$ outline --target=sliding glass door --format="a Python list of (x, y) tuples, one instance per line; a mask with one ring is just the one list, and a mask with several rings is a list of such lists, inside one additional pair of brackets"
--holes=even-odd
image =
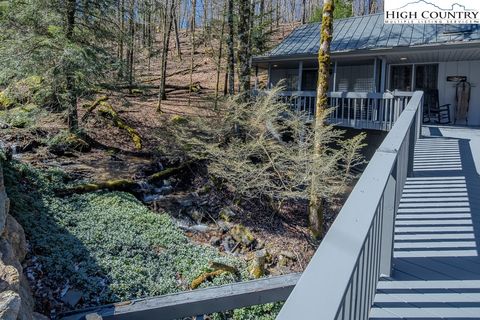
[(390, 69), (389, 90), (413, 91), (416, 90), (437, 90), (438, 74), (438, 64), (405, 64), (403, 65), (392, 65)]

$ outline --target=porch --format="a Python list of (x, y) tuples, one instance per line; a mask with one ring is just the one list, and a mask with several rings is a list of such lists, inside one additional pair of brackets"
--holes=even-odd
[[(332, 92), (328, 93), (328, 103), (330, 111), (327, 121), (331, 124), (341, 127), (348, 127), (358, 129), (366, 129), (388, 131), (391, 129), (407, 105), (413, 93), (404, 91), (396, 91), (392, 92), (381, 93), (345, 92)], [(279, 94), (279, 99), (283, 102), (288, 104), (295, 110), (304, 115), (307, 121), (312, 121), (315, 115), (316, 101), (316, 91), (284, 91)]]

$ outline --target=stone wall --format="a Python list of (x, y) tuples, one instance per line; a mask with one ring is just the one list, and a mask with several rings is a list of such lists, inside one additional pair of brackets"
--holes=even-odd
[(27, 279), (23, 273), (22, 263), (26, 255), (26, 241), (24, 231), (22, 227), (9, 213), (9, 207), (10, 203), (5, 190), (3, 175), (2, 165), (0, 160), (0, 319), (21, 319), (19, 320), (41, 319), (45, 317), (33, 312), (34, 303)]

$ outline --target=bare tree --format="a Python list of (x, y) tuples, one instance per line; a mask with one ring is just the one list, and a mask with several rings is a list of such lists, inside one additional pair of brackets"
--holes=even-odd
[(164, 21), (163, 44), (161, 62), (161, 78), (159, 91), (157, 111), (161, 113), (161, 102), (166, 99), (166, 76), (168, 56), (169, 50), (170, 36), (172, 28), (173, 22), (173, 18), (175, 7), (175, 0), (167, 0), (165, 6), (165, 14)]
[(188, 102), (188, 106), (191, 106), (191, 96), (193, 88), (193, 73), (194, 65), (195, 43), (195, 39), (196, 17), (196, 12), (197, 2), (196, 0), (192, 0), (191, 17), (191, 49), (190, 70), (190, 74), (189, 89)]
[(223, 11), (222, 20), (221, 32), (219, 40), (219, 48), (217, 64), (216, 80), (215, 93), (215, 102), (214, 109), (217, 110), (218, 104), (219, 89), (220, 77), (221, 67), (223, 48), (224, 37), (225, 27), (225, 19), (226, 9), (227, 3), (225, 3)]

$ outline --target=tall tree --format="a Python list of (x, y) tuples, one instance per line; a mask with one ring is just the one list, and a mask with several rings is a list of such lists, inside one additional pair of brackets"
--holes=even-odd
[(223, 45), (224, 40), (225, 24), (225, 20), (226, 8), (227, 4), (225, 3), (223, 11), (222, 19), (221, 32), (219, 40), (219, 48), (217, 64), (216, 80), (215, 93), (215, 102), (214, 109), (217, 110), (218, 104), (219, 89), (220, 77), (221, 65), (222, 61)]
[(196, 0), (192, 0), (191, 15), (191, 51), (190, 68), (189, 85), (188, 106), (192, 105), (191, 104), (191, 96), (193, 89), (193, 74), (194, 64), (195, 44), (195, 40), (196, 18), (196, 12), (197, 2)]
[[(330, 54), (330, 50), (333, 33), (333, 21), (334, 5), (333, 0), (324, 0), (322, 21), (320, 33), (320, 45), (318, 55), (318, 65), (319, 63), (318, 76), (316, 110), (314, 129), (313, 163), (322, 155), (322, 139), (321, 134), (328, 105), (328, 100), (327, 96), (329, 80), (329, 73), (331, 61)], [(317, 191), (316, 185), (322, 184), (315, 172), (312, 176), (310, 201), (309, 206), (309, 212), (308, 216), (309, 220), (310, 228), (314, 237), (320, 237), (322, 234), (324, 218), (324, 199)]]
[(165, 9), (163, 40), (162, 54), (161, 59), (161, 78), (159, 91), (157, 111), (161, 112), (161, 102), (166, 99), (166, 76), (168, 56), (169, 50), (170, 36), (173, 24), (173, 20), (175, 8), (175, 0), (166, 0)]
[(250, 47), (251, 43), (250, 38), (250, 32), (251, 26), (250, 22), (251, 16), (251, 4), (249, 0), (245, 0), (243, 1), (239, 1), (239, 13), (238, 32), (239, 44), (238, 55), (240, 66), (240, 72), (239, 76), (240, 86), (240, 91), (244, 100), (249, 97), (250, 85), (250, 60), (251, 52)]
[(128, 29), (128, 35), (127, 58), (127, 70), (128, 84), (129, 90), (131, 93), (133, 88), (134, 68), (134, 56), (135, 34), (135, 0), (129, 0)]
[[(75, 83), (75, 78), (72, 63), (68, 56), (64, 66), (65, 70), (66, 88), (67, 101), (68, 127), (70, 132), (74, 132), (78, 131), (77, 97)], [(76, 0), (68, 0), (66, 4), (66, 13), (65, 36), (68, 42), (73, 43), (74, 30), (75, 26), (76, 4)]]
[(228, 93), (233, 96), (234, 92), (235, 64), (234, 39), (234, 0), (228, 0), (227, 10), (227, 14), (228, 34), (227, 41), (228, 53), (227, 57), (228, 61)]

